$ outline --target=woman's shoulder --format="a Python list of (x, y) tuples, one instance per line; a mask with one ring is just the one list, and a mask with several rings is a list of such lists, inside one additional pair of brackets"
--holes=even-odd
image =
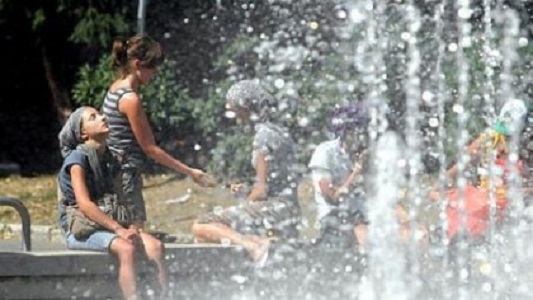
[(120, 97), (126, 95), (132, 96), (136, 96), (137, 94), (131, 87), (125, 86), (119, 86), (115, 87), (112, 87), (108, 89), (106, 95), (111, 96)]
[(87, 155), (82, 151), (78, 149), (74, 149), (64, 158), (62, 168), (67, 168), (73, 165), (80, 165), (83, 167), (87, 165), (88, 163), (87, 159)]
[(255, 125), (255, 136), (258, 137), (269, 137), (274, 138), (279, 137), (286, 138), (290, 138), (290, 134), (288, 129), (282, 126), (272, 123), (260, 123)]
[(79, 149), (73, 149), (65, 158), (65, 160), (81, 160), (86, 159), (87, 156), (86, 153)]

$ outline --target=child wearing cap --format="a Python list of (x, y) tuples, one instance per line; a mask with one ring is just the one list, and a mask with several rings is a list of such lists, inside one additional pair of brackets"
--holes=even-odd
[[(459, 233), (464, 229), (468, 236), (476, 240), (482, 240), (489, 225), (490, 211), (490, 188), (494, 189), (497, 217), (500, 222), (503, 218), (505, 209), (509, 200), (508, 196), (507, 179), (513, 167), (524, 179), (528, 174), (524, 171), (523, 160), (519, 159), (514, 165), (510, 165), (509, 157), (510, 151), (510, 141), (522, 132), (527, 112), (526, 106), (522, 100), (512, 99), (506, 102), (502, 108), (494, 127), (487, 130), (479, 135), (468, 147), (468, 153), (472, 156), (465, 175), (468, 181), (464, 191), (464, 212), (466, 224), (463, 229), (461, 224), (460, 191), (457, 187), (446, 192), (447, 205), (448, 237), (451, 241), (456, 240)], [(453, 165), (446, 173), (448, 179), (453, 180), (457, 175), (457, 165)], [(430, 201), (439, 201), (439, 195), (435, 186), (429, 195)], [(491, 159), (495, 165), (490, 169)]]
[[(232, 85), (226, 96), (226, 110), (236, 118), (237, 124), (244, 127), (253, 125), (253, 150), (251, 154), (251, 162), (255, 172), (251, 189), (246, 194), (246, 201), (237, 206), (228, 207), (219, 212), (210, 212), (200, 215), (194, 223), (192, 230), (197, 242), (220, 242), (226, 240), (234, 244), (241, 245), (249, 254), (258, 266), (262, 266), (267, 258), (272, 235), (285, 240), (295, 239), (298, 235), (298, 228), (300, 217), (300, 209), (298, 201), (297, 189), (299, 176), (296, 170), (295, 145), (287, 129), (281, 126), (276, 122), (280, 113), (280, 107), (276, 99), (267, 92), (258, 82), (251, 80), (242, 80)], [(232, 185), (232, 192), (242, 193), (243, 184)]]

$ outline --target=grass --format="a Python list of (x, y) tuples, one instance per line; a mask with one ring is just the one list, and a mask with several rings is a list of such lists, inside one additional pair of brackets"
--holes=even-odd
[[(201, 188), (187, 179), (179, 179), (174, 176), (164, 175), (145, 176), (143, 193), (145, 200), (148, 217), (147, 229), (178, 234), (190, 234), (190, 228), (196, 216), (202, 213), (210, 211), (216, 206), (227, 207), (235, 203), (228, 189), (219, 187), (209, 189)], [(13, 176), (0, 178), (0, 196), (19, 198), (29, 210), (32, 224), (57, 226), (57, 191), (55, 174), (28, 178), (30, 177)], [(303, 182), (300, 187), (300, 203), (304, 212), (308, 216), (304, 222), (303, 237), (312, 237), (316, 235), (314, 227), (314, 210), (310, 184)], [(0, 207), (0, 223), (20, 223), (20, 219), (13, 209), (6, 207)], [(188, 195), (188, 200), (182, 203), (167, 203), (167, 201), (176, 199)]]
[[(225, 207), (230, 206), (236, 203), (227, 189), (219, 187), (208, 189), (199, 187), (189, 180), (170, 175), (144, 176), (144, 187), (143, 192), (148, 216), (147, 229), (155, 231), (160, 231), (182, 235), (190, 235), (190, 228), (196, 216), (205, 212), (212, 211), (216, 206)], [(32, 177), (11, 176), (0, 179), (0, 196), (6, 196), (19, 198), (29, 210), (32, 224), (57, 226), (57, 213), (56, 178), (53, 174), (44, 176)], [(310, 182), (304, 180), (299, 187), (299, 199), (303, 215), (303, 229), (300, 236), (305, 239), (316, 237), (318, 233), (315, 226), (315, 207), (312, 192), (312, 186)], [(438, 218), (437, 206), (421, 205), (419, 213), (420, 220), (425, 223), (434, 223)], [(0, 207), (0, 238), (5, 237), (2, 233), (1, 223), (20, 223), (20, 219), (13, 209), (5, 207)], [(180, 203), (166, 203), (177, 199), (189, 195), (187, 201)]]

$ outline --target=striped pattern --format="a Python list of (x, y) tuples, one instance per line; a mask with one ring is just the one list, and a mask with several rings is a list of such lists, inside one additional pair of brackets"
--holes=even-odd
[(103, 105), (103, 113), (106, 117), (109, 125), (110, 130), (107, 142), (110, 149), (117, 154), (122, 155), (122, 166), (128, 168), (140, 168), (144, 161), (144, 154), (135, 137), (127, 117), (122, 113), (118, 109), (119, 102), (123, 95), (134, 91), (130, 89), (125, 89), (121, 88), (113, 92), (109, 91), (106, 96)]

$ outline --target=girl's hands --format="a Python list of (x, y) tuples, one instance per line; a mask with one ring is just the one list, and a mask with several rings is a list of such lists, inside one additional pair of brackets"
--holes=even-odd
[(119, 237), (130, 242), (132, 244), (137, 245), (141, 241), (138, 233), (137, 230), (130, 228), (126, 229), (121, 227), (115, 231), (115, 234)]
[(214, 178), (213, 178), (209, 175), (198, 169), (192, 169), (191, 173), (190, 174), (191, 177), (194, 182), (202, 187), (212, 187), (216, 186), (216, 182)]

